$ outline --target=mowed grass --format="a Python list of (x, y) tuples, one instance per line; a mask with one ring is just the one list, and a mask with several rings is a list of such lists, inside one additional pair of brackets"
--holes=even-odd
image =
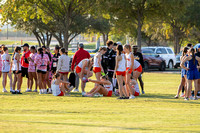
[[(143, 77), (145, 85), (145, 90), (146, 94), (138, 97), (132, 100), (117, 100), (115, 96), (110, 98), (106, 97), (95, 98), (81, 97), (80, 93), (71, 93), (71, 97), (55, 97), (50, 94), (40, 95), (37, 93), (23, 93), (23, 95), (15, 95), (0, 93), (0, 132), (50, 132), (121, 132), (187, 132), (200, 132), (200, 100), (196, 101), (185, 101), (182, 99), (174, 99), (180, 80), (180, 75), (178, 74), (144, 73)], [(95, 84), (87, 83), (86, 90), (89, 91)], [(22, 88), (23, 92), (26, 90), (25, 80)]]

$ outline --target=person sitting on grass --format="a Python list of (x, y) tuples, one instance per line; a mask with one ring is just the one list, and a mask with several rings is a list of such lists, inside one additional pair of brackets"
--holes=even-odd
[[(64, 96), (69, 95), (69, 91), (70, 93), (72, 89), (70, 89), (69, 90), (68, 85), (71, 83), (64, 81), (61, 80), (61, 76), (60, 73), (56, 73), (53, 77), (52, 83), (51, 84), (52, 94), (55, 96)], [(67, 93), (66, 91), (67, 89)]]
[(101, 81), (97, 80), (88, 79), (88, 82), (92, 82), (96, 84), (96, 85), (91, 91), (84, 95), (85, 96), (89, 97), (93, 97), (96, 93), (102, 94), (104, 96), (111, 97), (112, 95), (113, 88), (112, 83), (108, 80), (106, 76), (101, 76), (100, 80)]

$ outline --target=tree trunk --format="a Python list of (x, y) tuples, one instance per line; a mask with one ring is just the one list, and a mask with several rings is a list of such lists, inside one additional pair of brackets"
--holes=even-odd
[(106, 46), (106, 37), (105, 33), (101, 33), (103, 34), (103, 38), (104, 46)]
[(138, 19), (138, 23), (137, 32), (137, 41), (138, 51), (141, 51), (141, 45), (142, 37), (141, 32), (142, 26), (141, 21), (142, 20)]
[(68, 31), (64, 31), (63, 36), (64, 34), (64, 46), (65, 50), (69, 51), (68, 50), (69, 40), (69, 36)]

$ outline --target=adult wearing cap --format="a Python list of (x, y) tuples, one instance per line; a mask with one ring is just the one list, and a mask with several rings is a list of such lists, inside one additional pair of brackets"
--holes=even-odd
[[(143, 69), (144, 67), (144, 62), (142, 53), (138, 52), (137, 49), (138, 51), (138, 47), (139, 46), (135, 45), (131, 48), (133, 49), (134, 59), (137, 60), (141, 65)], [(146, 93), (144, 91), (144, 84), (142, 78), (142, 74), (138, 77), (138, 81), (139, 80), (142, 91), (142, 94)]]
[[(29, 92), (31, 91), (29, 88), (30, 84), (29, 86), (28, 70), (29, 63), (28, 58), (29, 57), (31, 53), (29, 49), (29, 45), (26, 43), (22, 46), (24, 51), (22, 52), (21, 63), (22, 77), (22, 80), (26, 75), (27, 80), (28, 78), (27, 83), (27, 90), (25, 91)], [(21, 83), (23, 83), (23, 79), (22, 81), (21, 79)]]
[[(74, 71), (75, 66), (77, 66), (82, 60), (87, 58), (88, 60), (90, 57), (90, 55), (88, 51), (84, 50), (84, 46), (81, 42), (78, 47), (79, 48), (78, 52), (77, 50), (75, 54), (74, 54), (71, 66), (71, 70)], [(78, 92), (79, 91), (78, 86), (79, 88), (79, 78), (77, 74), (76, 73), (75, 87), (76, 87), (74, 91)]]

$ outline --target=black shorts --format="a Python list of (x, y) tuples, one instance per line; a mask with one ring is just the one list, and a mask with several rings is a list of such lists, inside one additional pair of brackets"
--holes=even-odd
[(27, 79), (28, 77), (28, 68), (22, 67), (21, 66), (22, 77), (25, 77), (25, 75)]
[(37, 73), (47, 74), (46, 73), (45, 71), (37, 70)]
[(17, 72), (19, 73), (16, 73), (16, 71), (15, 69), (13, 72), (14, 74), (18, 74), (23, 72), (21, 70)]

